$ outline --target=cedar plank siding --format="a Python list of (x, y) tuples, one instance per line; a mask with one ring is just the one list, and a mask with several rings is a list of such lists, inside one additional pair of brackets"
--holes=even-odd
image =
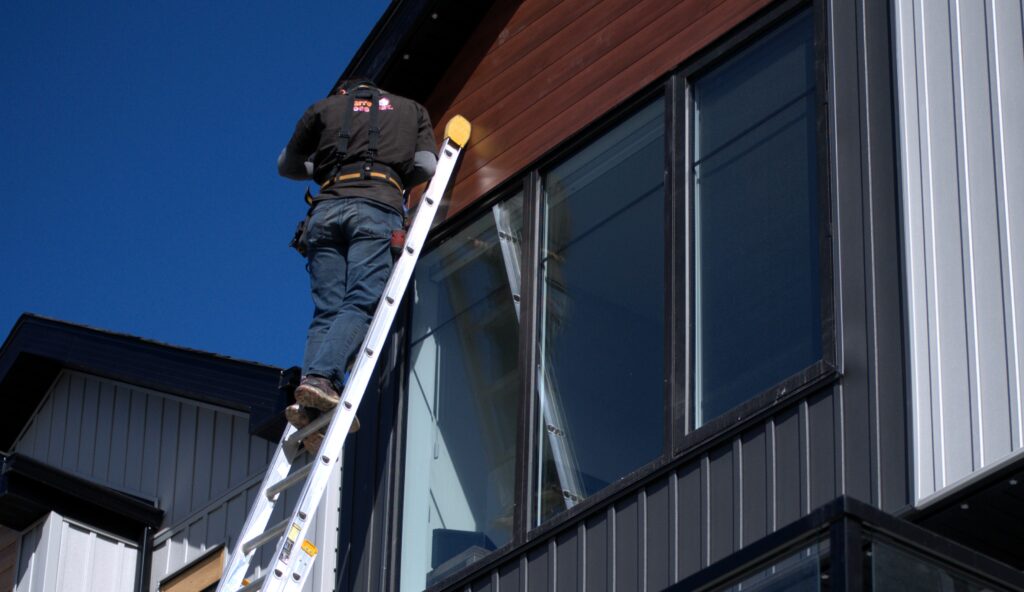
[[(508, 0), (498, 0), (484, 22), (506, 24), (499, 33), (484, 25), (471, 39), (426, 103), (440, 136), (449, 117), (461, 113), (474, 124), (473, 140), (460, 169), (448, 214), (454, 214), (524, 169), (558, 144), (663, 75), (768, 4), (771, 0), (588, 0), (584, 2), (525, 0), (513, 8)], [(487, 44), (487, 52), (481, 58), (478, 44)]]

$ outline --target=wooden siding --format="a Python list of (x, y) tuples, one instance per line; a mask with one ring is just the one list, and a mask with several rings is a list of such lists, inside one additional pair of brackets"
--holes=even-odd
[[(448, 214), (453, 214), (515, 175), (554, 147), (669, 71), (763, 7), (771, 0), (590, 0), (574, 2), (551, 0), (525, 0), (517, 4), (499, 0), (487, 18), (488, 22), (507, 22), (500, 31), (485, 25), (473, 36), (427, 103), (440, 137), (445, 122), (454, 114), (466, 115), (474, 125), (473, 139), (462, 164)], [(481, 57), (480, 46), (489, 48)]]
[(1024, 414), (1022, 402), (1024, 352), (1024, 261), (1019, 252), (1024, 246), (1024, 76), (1023, 3), (1019, 0), (898, 0), (894, 6), (906, 280), (908, 284), (908, 338), (914, 406), (915, 492), (919, 503), (955, 484), (971, 478), (1012, 455), (1024, 454)]

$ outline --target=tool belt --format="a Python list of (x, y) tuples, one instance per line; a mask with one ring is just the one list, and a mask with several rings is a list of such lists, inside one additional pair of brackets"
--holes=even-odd
[(371, 180), (389, 183), (401, 192), (404, 192), (404, 187), (400, 178), (390, 167), (378, 163), (374, 163), (368, 166), (364, 163), (355, 163), (341, 167), (339, 173), (320, 184), (321, 191), (339, 184), (344, 184), (356, 181)]

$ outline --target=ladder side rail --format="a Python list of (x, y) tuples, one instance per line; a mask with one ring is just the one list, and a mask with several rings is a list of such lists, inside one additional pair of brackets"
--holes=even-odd
[(406, 289), (440, 201), (446, 190), (461, 149), (446, 138), (442, 145), (435, 174), (421, 200), (406, 239), (406, 244), (387, 284), (342, 394), (341, 401), (329, 426), (309, 477), (304, 486), (292, 513), (286, 535), (279, 542), (273, 556), (273, 563), (260, 592), (282, 592), (285, 585), (301, 585), (304, 578), (293, 580), (290, 568), (293, 558), (300, 552), (298, 547), (304, 540), (333, 470), (341, 455), (346, 437), (367, 387), (381, 350), (387, 338), (401, 298)]
[[(554, 386), (554, 377), (550, 375), (550, 368), (545, 365), (545, 370), (538, 388), (544, 430), (548, 439), (561, 488), (562, 496), (567, 508), (571, 508), (583, 498), (583, 489), (579, 477), (578, 462), (569, 439), (566, 420), (559, 401), (557, 390)], [(509, 213), (502, 203), (497, 203), (492, 209), (517, 318), (520, 319), (521, 283), (521, 260), (518, 242), (511, 228), (511, 222)]]
[(273, 512), (276, 502), (280, 498), (280, 494), (272, 501), (263, 493), (275, 482), (287, 477), (292, 464), (285, 450), (284, 443), (295, 432), (295, 428), (288, 424), (282, 434), (281, 439), (261, 483), (257, 498), (248, 515), (241, 532), (235, 542), (233, 550), (217, 588), (217, 592), (234, 592), (240, 588), (256, 549), (246, 553), (244, 549), (245, 543), (255, 538), (265, 530)]

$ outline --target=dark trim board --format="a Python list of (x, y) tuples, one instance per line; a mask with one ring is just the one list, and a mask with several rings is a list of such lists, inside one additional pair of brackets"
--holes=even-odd
[(203, 402), (250, 413), (250, 433), (275, 441), (280, 436), (282, 411), (287, 404), (285, 392), (279, 388), (281, 369), (201, 351), (173, 346), (132, 336), (24, 313), (16, 323), (0, 350), (0, 401), (4, 402), (6, 411), (0, 419), (0, 450), (9, 450), (61, 369), (75, 370)]
[(159, 528), (163, 520), (164, 510), (137, 498), (91, 482), (19, 454), (0, 455), (0, 523), (16, 530), (23, 530), (52, 511), (132, 539), (138, 539), (143, 528)]
[(867, 533), (873, 539), (898, 542), (921, 554), (1007, 589), (1024, 589), (1024, 574), (1008, 566), (910, 523), (883, 512), (872, 506), (847, 496), (840, 496), (802, 518), (666, 589), (675, 592), (702, 590), (723, 583), (746, 570), (764, 565), (801, 545), (825, 536), (830, 540), (832, 590), (863, 590), (862, 546)]

